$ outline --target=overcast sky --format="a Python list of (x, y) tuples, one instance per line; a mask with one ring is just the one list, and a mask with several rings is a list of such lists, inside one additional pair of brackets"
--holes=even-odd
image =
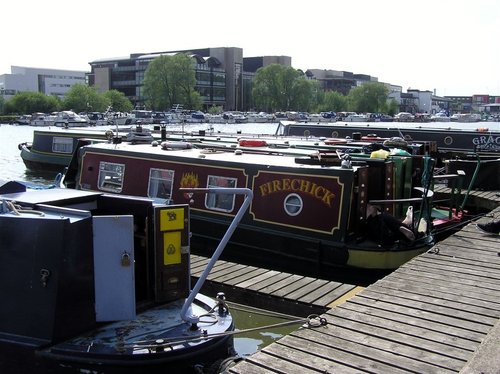
[(404, 89), (436, 90), (438, 96), (483, 94), (500, 95), (500, 0), (343, 0), (310, 0), (306, 1), (262, 0), (241, 1), (235, 0), (139, 0), (135, 1), (97, 0), (9, 0), (2, 2), (0, 23), (2, 32), (0, 74), (10, 73), (10, 66), (21, 66), (90, 71), (89, 62), (103, 58), (127, 56), (133, 53), (216, 47), (243, 47), (244, 57), (271, 55), (284, 55), (292, 57), (292, 67), (300, 69), (330, 69), (370, 75), (383, 82), (399, 85)]

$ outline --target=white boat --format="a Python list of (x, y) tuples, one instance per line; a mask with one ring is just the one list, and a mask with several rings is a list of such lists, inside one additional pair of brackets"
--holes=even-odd
[(89, 124), (93, 126), (101, 126), (108, 125), (108, 119), (103, 112), (90, 112), (86, 114), (86, 116), (89, 120)]
[(32, 116), (30, 115), (21, 115), (14, 121), (19, 125), (30, 125), (30, 123)]
[(54, 124), (55, 116), (54, 114), (50, 114), (40, 113), (37, 112), (32, 114), (31, 119), (29, 125), (32, 126), (51, 126)]
[(430, 116), (431, 121), (436, 122), (450, 122), (451, 120), (451, 118), (443, 111), (441, 111), (435, 114)]
[(263, 112), (258, 112), (260, 113), (254, 112), (247, 112), (246, 115), (248, 119), (248, 122), (253, 123), (269, 123), (274, 121), (275, 120), (273, 115)]
[(400, 112), (394, 116), (394, 121), (399, 122), (412, 122), (414, 119), (414, 115), (410, 113), (406, 112)]
[(140, 121), (141, 124), (145, 125), (152, 124), (153, 122), (153, 112), (149, 110), (143, 110), (135, 109), (137, 110), (133, 110), (131, 114), (132, 122), (134, 124), (139, 121)]
[(480, 114), (470, 113), (461, 113), (463, 114), (459, 114), (456, 116), (456, 120), (457, 122), (470, 123), (477, 122), (481, 121), (481, 116)]
[(58, 127), (62, 127), (66, 128), (71, 127), (84, 127), (89, 126), (89, 119), (85, 117), (79, 115), (72, 111), (62, 111), (57, 113), (54, 119), (54, 125)]
[(346, 117), (342, 120), (344, 121), (349, 122), (368, 122), (370, 119), (369, 115), (365, 114), (361, 114), (353, 113), (355, 114), (350, 114)]
[(123, 112), (107, 112), (106, 111), (105, 116), (109, 123), (112, 124), (119, 126), (131, 125), (134, 119), (129, 113)]

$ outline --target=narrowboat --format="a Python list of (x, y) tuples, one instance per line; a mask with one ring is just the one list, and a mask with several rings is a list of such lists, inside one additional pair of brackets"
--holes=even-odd
[(385, 123), (386, 122), (363, 123), (352, 122), (346, 123), (339, 122), (331, 123), (309, 123), (289, 121), (281, 121), (276, 131), (276, 135), (283, 136), (308, 136), (340, 138), (351, 137), (378, 137), (383, 138), (400, 137), (406, 139), (412, 139), (435, 142), (439, 152), (455, 151), (466, 152), (479, 152), (500, 154), (500, 123), (496, 122), (480, 123), (441, 123), (437, 122), (427, 123), (399, 122)]
[(55, 129), (34, 130), (33, 137), (32, 142), (24, 142), (17, 145), (20, 151), (20, 155), (27, 169), (34, 171), (42, 171), (47, 172), (51, 171), (58, 172), (62, 172), (69, 163), (80, 139), (92, 139), (95, 141), (104, 141), (113, 137), (113, 130), (109, 129), (106, 130), (90, 128), (74, 129), (76, 128), (66, 129), (57, 128)]
[[(151, 129), (140, 124), (131, 127), (110, 126), (106, 128), (53, 128), (34, 130), (32, 142), (23, 142), (18, 145), (21, 157), (27, 169), (32, 171), (53, 172), (63, 172), (64, 168), (68, 166), (74, 152), (81, 144), (82, 140), (94, 142), (114, 141), (118, 138), (135, 142), (150, 142), (154, 140), (184, 140), (197, 143), (217, 143), (237, 145), (241, 138), (250, 145), (263, 144), (282, 149), (287, 147), (289, 152), (294, 149), (323, 147), (327, 148), (334, 144), (336, 149), (344, 146), (353, 147), (360, 147), (380, 138), (372, 139), (363, 139), (359, 142), (354, 142), (350, 139), (341, 139), (283, 136), (275, 136), (268, 134), (243, 134), (236, 132), (232, 134), (225, 133), (207, 134), (205, 129), (192, 132), (176, 131), (167, 131), (167, 127), (163, 124), (155, 126)], [(437, 153), (433, 149), (426, 149), (431, 153)]]
[(234, 354), (233, 340), (234, 324), (223, 293), (209, 297), (198, 292), (213, 264), (208, 266), (194, 287), (190, 284), (190, 210), (187, 204), (166, 205), (151, 199), (61, 188), (28, 189), (22, 184), (12, 181), (0, 186), (0, 239), (2, 246), (0, 253), (0, 292), (3, 302), (0, 308), (0, 373), (92, 372), (105, 373), (204, 372)]
[[(114, 144), (88, 144), (77, 151), (62, 181), (68, 188), (117, 194), (144, 196), (170, 204), (190, 203), (192, 219), (192, 248), (199, 253), (209, 253), (242, 203), (242, 199), (234, 196), (218, 196), (211, 194), (201, 197), (184, 192), (183, 188), (237, 187), (251, 189), (254, 195), (249, 211), (234, 234), (225, 253), (225, 258), (295, 273), (331, 278), (341, 269), (370, 269), (385, 270), (394, 269), (432, 246), (434, 242), (432, 219), (429, 215), (432, 195), (428, 181), (422, 183), (422, 177), (432, 175), (433, 158), (395, 150), (385, 158), (377, 158), (371, 153), (366, 154), (314, 149), (295, 149), (290, 154), (284, 149), (257, 144), (240, 143), (236, 145), (215, 144), (202, 146), (185, 142), (155, 141), (150, 144), (132, 144), (125, 142)], [(425, 218), (429, 224), (425, 232), (418, 232), (414, 225), (416, 239), (411, 241), (397, 241), (388, 245), (371, 240), (366, 233), (366, 213), (370, 203), (376, 204), (386, 213), (401, 219), (410, 205), (414, 207), (415, 218)]]
[[(135, 142), (151, 142), (154, 138), (154, 134), (149, 128), (144, 128), (140, 124), (133, 127), (126, 127), (110, 126), (104, 129), (100, 128), (67, 128), (69, 129), (51, 128), (33, 131), (33, 142), (24, 142), (17, 145), (22, 159), (27, 169), (34, 171), (52, 172), (63, 172), (65, 167), (67, 167), (72, 157), (74, 151), (78, 148), (81, 141), (94, 142), (110, 141), (114, 138), (119, 138)], [(156, 137), (161, 137), (159, 132)]]

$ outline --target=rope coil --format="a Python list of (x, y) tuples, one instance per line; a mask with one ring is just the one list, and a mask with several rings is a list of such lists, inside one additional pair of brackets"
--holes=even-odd
[(30, 209), (23, 209), (19, 204), (15, 204), (15, 202), (8, 201), (6, 200), (2, 200), (2, 208), (1, 213), (11, 213), (17, 216), (19, 216), (22, 214), (32, 214), (40, 216), (44, 216), (45, 215), (43, 212), (37, 211)]

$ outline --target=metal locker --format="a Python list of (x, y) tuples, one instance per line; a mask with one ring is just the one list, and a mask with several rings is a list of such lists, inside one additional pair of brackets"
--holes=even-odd
[(135, 318), (136, 314), (134, 269), (134, 242), (133, 237), (134, 227), (133, 216), (123, 215), (119, 216), (93, 216), (94, 274), (96, 321), (107, 321), (130, 320)]

